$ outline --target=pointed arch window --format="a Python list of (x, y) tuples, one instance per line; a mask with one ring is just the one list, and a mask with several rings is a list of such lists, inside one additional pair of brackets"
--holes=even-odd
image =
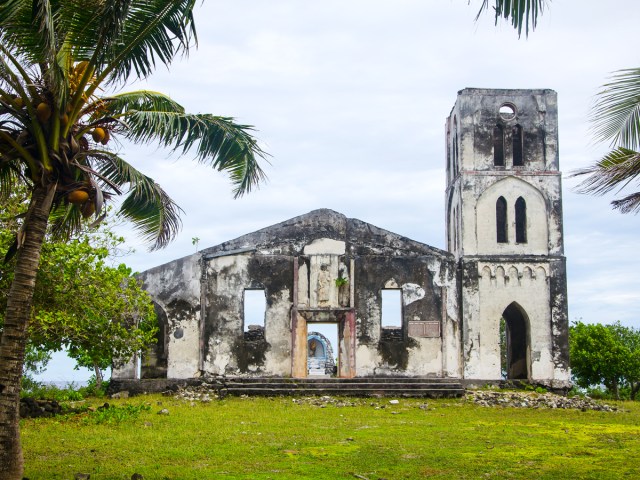
[(523, 136), (522, 127), (519, 125), (515, 125), (512, 130), (512, 142), (513, 162), (513, 166), (524, 166), (523, 151)]
[(493, 148), (494, 162), (494, 166), (504, 166), (504, 132), (502, 126), (496, 125), (493, 130)]
[(496, 202), (496, 239), (498, 243), (508, 243), (507, 226), (507, 203), (504, 197), (500, 196)]
[(516, 243), (527, 243), (526, 218), (526, 202), (523, 197), (519, 197), (515, 203), (515, 215), (516, 237)]

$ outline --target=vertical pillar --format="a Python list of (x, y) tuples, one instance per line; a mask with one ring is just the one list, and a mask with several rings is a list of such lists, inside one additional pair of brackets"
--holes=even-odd
[(345, 313), (344, 320), (340, 322), (341, 330), (339, 333), (339, 347), (340, 351), (339, 358), (340, 358), (339, 373), (339, 378), (352, 378), (356, 376), (355, 356), (356, 344), (356, 333), (355, 310), (352, 309)]
[(295, 307), (292, 310), (292, 348), (291, 352), (292, 366), (292, 372), (291, 374), (293, 378), (307, 378), (307, 323), (305, 318), (298, 313)]

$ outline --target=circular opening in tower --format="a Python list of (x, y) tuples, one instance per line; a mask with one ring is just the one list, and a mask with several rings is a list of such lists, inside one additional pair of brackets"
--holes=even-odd
[(514, 105), (510, 103), (504, 103), (499, 109), (499, 113), (500, 117), (504, 120), (511, 120), (515, 118), (516, 114), (516, 109)]

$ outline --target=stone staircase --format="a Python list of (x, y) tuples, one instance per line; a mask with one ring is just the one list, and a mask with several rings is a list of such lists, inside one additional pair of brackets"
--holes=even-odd
[(236, 377), (226, 379), (225, 385), (220, 388), (220, 393), (232, 395), (255, 395), (272, 396), (287, 395), (291, 396), (324, 395), (369, 397), (419, 397), (440, 398), (461, 397), (464, 393), (464, 389), (460, 382), (454, 380), (430, 378), (380, 377), (362, 377), (347, 379), (326, 377), (318, 378), (293, 379), (289, 378), (256, 378)]
[(301, 379), (278, 377), (216, 377), (181, 380), (174, 379), (111, 380), (110, 393), (125, 391), (132, 395), (143, 393), (163, 392), (180, 388), (191, 387), (207, 388), (221, 395), (278, 396), (300, 396), (319, 395), (373, 397), (411, 397), (444, 398), (462, 397), (465, 390), (459, 381), (452, 379), (392, 377), (359, 377), (350, 379), (327, 377), (316, 377)]

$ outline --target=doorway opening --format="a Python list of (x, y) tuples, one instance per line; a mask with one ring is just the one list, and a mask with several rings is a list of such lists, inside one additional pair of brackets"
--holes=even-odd
[(307, 372), (309, 377), (337, 376), (339, 364), (338, 323), (311, 323), (307, 325)]
[(530, 355), (529, 322), (525, 312), (518, 304), (514, 302), (507, 307), (503, 313), (500, 324), (501, 367), (503, 378), (508, 379), (521, 379), (525, 380), (529, 378), (530, 364)]

